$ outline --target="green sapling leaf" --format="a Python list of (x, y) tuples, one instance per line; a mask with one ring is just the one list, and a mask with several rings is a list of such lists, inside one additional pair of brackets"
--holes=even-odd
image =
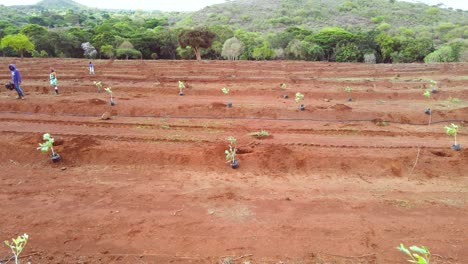
[(304, 98), (304, 95), (299, 92), (297, 92), (295, 96), (295, 100), (297, 104), (298, 103)]
[(185, 88), (186, 88), (185, 85), (186, 84), (182, 81), (178, 81), (178, 86), (180, 90), (181, 88), (181, 90)]
[(43, 140), (50, 140), (51, 137), (49, 133), (45, 133), (43, 136)]
[(348, 93), (352, 91), (352, 88), (348, 86), (345, 88), (346, 93), (347, 91)]
[(446, 134), (450, 136), (456, 136), (456, 135), (458, 131), (458, 127), (459, 129), (458, 125), (456, 125), (452, 123), (450, 126), (446, 126), (444, 127), (446, 130)]
[(409, 250), (402, 244), (400, 244), (400, 247), (397, 247), (398, 250), (406, 254), (411, 257), (411, 254)]
[(111, 87), (106, 87), (108, 88), (103, 89), (110, 94), (112, 94), (113, 93), (111, 89)]
[(430, 98), (431, 94), (432, 93), (428, 90), (426, 90), (423, 94), (425, 97)]
[(229, 94), (230, 90), (228, 88), (224, 87), (221, 89), (224, 94)]
[(43, 136), (43, 140), (45, 140), (45, 142), (41, 143), (39, 143), (39, 147), (37, 147), (37, 150), (39, 150), (43, 153), (47, 152), (49, 149), (50, 148), (53, 146), (54, 140), (49, 133), (45, 133)]
[(421, 248), (417, 246), (411, 246), (409, 249), (412, 251), (422, 254), (425, 254), (423, 255), (429, 254), (429, 250), (428, 252), (427, 248), (423, 247)]
[(227, 150), (225, 150), (226, 160), (228, 162), (233, 162), (235, 158), (235, 155), (237, 150), (235, 144), (236, 146), (237, 140), (232, 136), (230, 136), (226, 139), (230, 142), (229, 149)]

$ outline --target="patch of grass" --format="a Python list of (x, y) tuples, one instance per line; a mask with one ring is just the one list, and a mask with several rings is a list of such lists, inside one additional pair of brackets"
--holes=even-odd
[(137, 125), (136, 128), (139, 129), (151, 129), (154, 128), (150, 125)]
[(415, 205), (415, 204), (408, 200), (392, 199), (384, 199), (384, 203), (385, 202), (396, 207), (400, 207), (409, 209), (414, 207)]
[(383, 127), (388, 126), (389, 126), (389, 123), (386, 121), (380, 121), (375, 124), (378, 126), (385, 126)]
[(262, 137), (266, 137), (270, 135), (268, 131), (264, 130), (260, 130), (262, 131), (259, 131), (248, 133), (249, 136)]
[(207, 121), (202, 123), (203, 128), (208, 129), (206, 128), (213, 127), (220, 127), (222, 125), (221, 122), (217, 121)]
[(161, 128), (164, 129), (170, 129), (170, 125), (166, 124), (162, 124), (158, 126)]
[(448, 100), (453, 103), (460, 103), (460, 99), (459, 98), (455, 98), (449, 97)]

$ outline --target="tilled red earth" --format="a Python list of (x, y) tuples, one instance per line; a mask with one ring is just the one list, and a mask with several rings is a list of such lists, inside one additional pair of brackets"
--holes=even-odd
[[(71, 59), (29, 59), (1, 58), (2, 66), (14, 62), (22, 74), (27, 100), (15, 100), (15, 93), (2, 88), (0, 95), (0, 208), (3, 215), (0, 231), (0, 241), (26, 233), (31, 236), (21, 261), (35, 263), (223, 263), (402, 263), (406, 263), (406, 256), (395, 249), (399, 244), (427, 246), (433, 254), (431, 263), (468, 263), (468, 150), (452, 151), (453, 139), (445, 135), (444, 126), (453, 123), (461, 125), (457, 140), (464, 147), (468, 147), (468, 134), (465, 127), (468, 120), (468, 64), (413, 64), (381, 65), (296, 62), (203, 61), (95, 61), (96, 75), (90, 76), (87, 71), (87, 60)], [(35, 150), (43, 134), (49, 132), (56, 140), (55, 150), (63, 157), (63, 162), (52, 164), (46, 155)], [(227, 136), (237, 137), (240, 167), (233, 171), (225, 161), (224, 151), (228, 145)], [(55, 97), (47, 81), (50, 66), (57, 71), (60, 95)], [(111, 108), (108, 93), (98, 93), (92, 81), (102, 81), (105, 87), (112, 87), (116, 104)], [(430, 86), (430, 78), (438, 82), (438, 91), (428, 99), (421, 94)], [(296, 92), (304, 93), (305, 111), (300, 111), (293, 99)], [(247, 134), (263, 130), (270, 132), (267, 138), (256, 138)], [(178, 96), (178, 80), (187, 83), (184, 96)], [(8, 247), (2, 246), (0, 262), (10, 257)], [(433, 110), (431, 125), (423, 110), (429, 107)], [(9, 73), (6, 65), (0, 80), (8, 81)], [(106, 111), (112, 114), (111, 120), (101, 120), (100, 116)], [(229, 96), (220, 92), (223, 86), (231, 89)], [(347, 85), (353, 89), (349, 95), (343, 90)], [(232, 108), (225, 107), (228, 101), (234, 103)]]

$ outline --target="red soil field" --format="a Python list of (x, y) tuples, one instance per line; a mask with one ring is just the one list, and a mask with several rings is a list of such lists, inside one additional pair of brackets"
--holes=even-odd
[[(468, 119), (468, 64), (408, 64), (386, 65), (282, 61), (262, 62), (240, 61), (93, 61), (97, 75), (89, 76), (87, 67), (89, 59), (33, 59), (1, 58), (0, 80), (9, 81), (8, 63), (15, 63), (22, 74), (26, 100), (17, 100), (15, 92), (0, 89), (0, 195), (2, 218), (0, 241), (26, 233), (31, 237), (20, 261), (35, 263), (373, 263), (406, 263), (406, 256), (395, 249), (399, 244), (427, 246), (433, 255), (430, 263), (468, 263), (468, 135), (466, 127)], [(55, 150), (64, 158), (60, 163), (52, 163), (47, 155), (35, 150), (45, 132), (56, 138)], [(228, 135), (237, 137), (239, 168), (234, 170), (224, 161)], [(457, 140), (464, 148), (460, 151), (451, 150), (453, 139), (445, 134), (444, 126), (452, 123), (461, 125)], [(101, 81), (112, 88), (116, 105), (110, 107), (108, 93), (98, 93), (92, 81)], [(57, 72), (60, 95), (55, 97), (47, 79), (50, 66)], [(439, 90), (428, 99), (421, 94), (430, 87), (430, 79), (437, 81)], [(296, 91), (304, 94), (305, 111), (300, 111), (294, 100)], [(265, 138), (256, 138), (247, 134), (264, 129), (271, 134)], [(187, 83), (184, 96), (178, 96), (178, 80)], [(10, 256), (9, 248), (2, 246), (0, 252), (2, 262)], [(433, 110), (432, 124), (424, 111), (428, 106)], [(110, 120), (101, 120), (100, 116), (107, 111), (113, 116)], [(225, 86), (231, 93), (225, 96), (220, 90)], [(343, 90), (346, 86), (353, 88), (350, 95)], [(228, 101), (233, 103), (232, 109), (225, 106)]]

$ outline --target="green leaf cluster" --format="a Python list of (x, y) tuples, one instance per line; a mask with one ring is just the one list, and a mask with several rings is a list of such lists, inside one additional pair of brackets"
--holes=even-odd
[(426, 247), (422, 246), (421, 247), (415, 246), (413, 246), (409, 247), (409, 249), (404, 246), (405, 245), (401, 243), (399, 247), (395, 248), (410, 257), (411, 258), (407, 261), (411, 263), (424, 264), (429, 264), (430, 259), (431, 255), (429, 251)]
[(14, 255), (15, 259), (15, 263), (17, 264), (19, 263), (18, 260), (19, 255), (21, 254), (27, 243), (29, 238), (29, 237), (26, 233), (22, 235), (12, 239), (12, 242), (11, 242), (7, 240), (4, 241), (5, 245), (7, 245), (11, 250)]
[(459, 126), (452, 123), (448, 126), (443, 127), (445, 128), (446, 132), (447, 135), (456, 137), (456, 136), (458, 132)]
[(235, 160), (235, 156), (237, 151), (236, 144), (237, 146), (237, 140), (233, 136), (229, 136), (227, 139), (229, 142), (229, 149), (225, 150), (226, 162), (232, 162)]
[(298, 92), (295, 94), (295, 102), (298, 103), (302, 100), (304, 99), (304, 95), (302, 93)]
[[(49, 151), (49, 147), (50, 148), (52, 149), (54, 141), (54, 140), (49, 133), (45, 133), (43, 136), (44, 143), (39, 143), (39, 147), (36, 149), (39, 150), (43, 153), (45, 153)], [(52, 151), (53, 153), (53, 150)]]

